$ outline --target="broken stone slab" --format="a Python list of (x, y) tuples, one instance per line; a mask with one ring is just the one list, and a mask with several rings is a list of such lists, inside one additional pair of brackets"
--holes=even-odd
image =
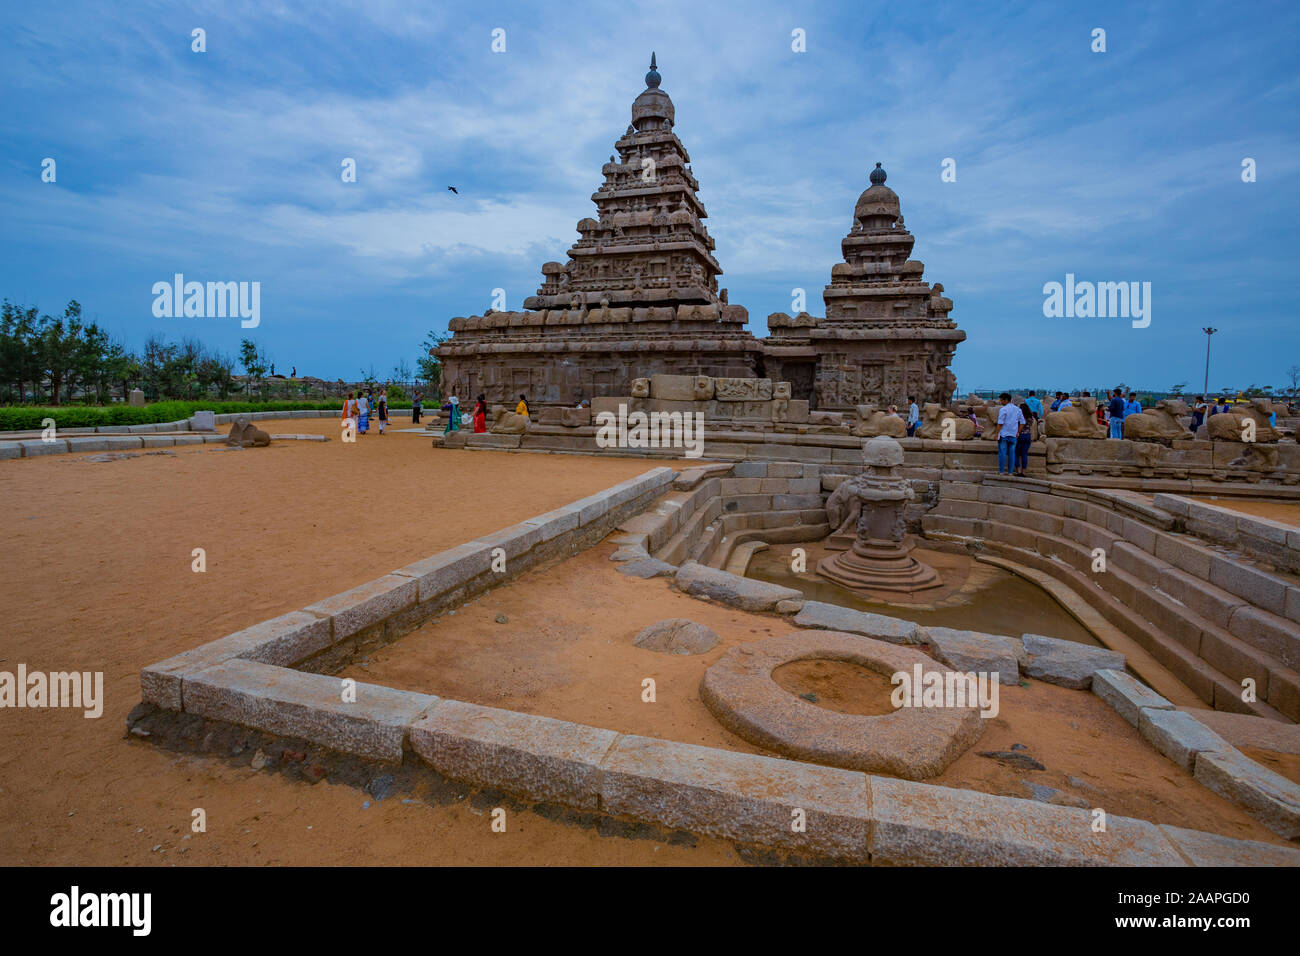
[(720, 638), (712, 629), (688, 619), (676, 618), (658, 621), (642, 629), (632, 641), (635, 646), (648, 650), (666, 654), (689, 655), (705, 653), (718, 644)]
[(897, 644), (922, 644), (925, 639), (922, 629), (913, 622), (878, 614), (859, 611), (824, 602), (806, 601), (792, 621), (797, 626), (853, 633)]
[(1182, 711), (1148, 707), (1140, 710), (1138, 728), (1140, 734), (1162, 754), (1189, 772), (1193, 772), (1197, 756), (1201, 752), (1227, 752), (1235, 749), (1226, 740), (1189, 714)]
[[(865, 773), (632, 735), (620, 736), (603, 760), (600, 788), (601, 809), (608, 812), (747, 844), (866, 862), (869, 800)], [(801, 817), (806, 825), (801, 833), (792, 826), (792, 821)]]
[(1208, 788), (1239, 805), (1270, 829), (1289, 840), (1300, 838), (1300, 785), (1270, 770), (1233, 748), (1226, 752), (1201, 752), (1196, 756), (1194, 777)]
[(790, 615), (797, 614), (807, 602), (803, 600), (784, 600), (778, 602), (775, 609), (777, 613), (784, 615)]
[(665, 576), (673, 576), (679, 569), (675, 565), (647, 556), (647, 557), (622, 563), (617, 569), (622, 574), (643, 579)]
[(303, 610), (333, 619), (333, 639), (336, 643), (370, 626), (379, 622), (416, 603), (419, 586), (417, 580), (404, 574), (393, 573), (310, 605)]
[(610, 561), (621, 562), (632, 562), (645, 560), (650, 557), (649, 553), (643, 546), (635, 545), (625, 545), (615, 550), (610, 556)]
[(302, 611), (295, 611), (260, 623), (143, 668), (140, 676), (142, 700), (166, 709), (179, 711), (183, 709), (183, 682), (187, 676), (230, 659), (241, 658), (279, 666), (289, 666), (331, 645), (331, 620)]
[(1142, 708), (1171, 710), (1175, 708), (1173, 704), (1134, 678), (1119, 670), (1104, 669), (1093, 673), (1092, 691), (1105, 701), (1133, 726), (1139, 727)]
[(344, 682), (341, 678), (302, 672), (246, 660), (233, 659), (186, 677), (184, 691), (185, 712), (233, 723), (285, 737), (301, 738), (344, 753), (387, 763), (400, 763), (409, 726), (439, 701), (437, 697), (358, 682), (350, 686), (356, 701), (344, 701)]
[(199, 432), (214, 432), (216, 427), (215, 416), (214, 412), (210, 410), (200, 410), (195, 412), (188, 420), (188, 427), (190, 431)]
[(1093, 673), (1105, 669), (1123, 671), (1126, 661), (1124, 655), (1104, 648), (1032, 634), (1024, 634), (1020, 641), (1029, 659), (1024, 668), (1027, 675), (1049, 683), (1076, 689), (1091, 689)]
[(1043, 803), (1059, 806), (1089, 807), (1090, 803), (1083, 798), (1045, 785), (1021, 779), (1021, 783), (1030, 794), (1030, 799)]
[(925, 633), (938, 658), (956, 670), (963, 672), (978, 672), (997, 673), (1001, 684), (1019, 684), (1019, 658), (1022, 652), (1019, 642), (1011, 637), (939, 627), (926, 627)]
[(1254, 841), (1239, 840), (1215, 834), (1163, 824), (1159, 828), (1174, 845), (1195, 867), (1232, 866), (1253, 866), (1292, 867), (1300, 866), (1300, 850)]
[(1106, 832), (1093, 832), (1091, 809), (1055, 806), (1029, 800), (875, 776), (871, 777), (872, 822), (869, 843), (872, 864), (938, 866), (1181, 866), (1187, 865), (1154, 823), (1108, 815)]
[(614, 731), (446, 699), (409, 727), (411, 747), (427, 764), (446, 776), (478, 786), (500, 788), (532, 800), (554, 802), (581, 809), (597, 809), (601, 761), (619, 735)]
[(675, 577), (675, 586), (685, 593), (698, 597), (706, 597), (750, 611), (772, 611), (779, 601), (803, 599), (802, 593), (794, 589), (776, 585), (736, 575), (689, 561), (679, 568)]

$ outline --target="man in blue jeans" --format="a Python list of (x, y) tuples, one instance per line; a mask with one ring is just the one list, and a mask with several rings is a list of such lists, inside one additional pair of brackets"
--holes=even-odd
[(998, 472), (1009, 474), (1013, 473), (1015, 445), (1020, 428), (1025, 420), (1019, 407), (1012, 403), (1010, 394), (1003, 392), (998, 399), (1001, 405), (997, 419), (999, 427), (998, 444)]

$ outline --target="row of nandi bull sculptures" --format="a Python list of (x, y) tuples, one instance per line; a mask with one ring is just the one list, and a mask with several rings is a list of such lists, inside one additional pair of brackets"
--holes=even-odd
[[(971, 414), (983, 424), (982, 438), (995, 436), (998, 428), (997, 418), (999, 405), (982, 401), (973, 396), (966, 403), (963, 415), (933, 403), (925, 405), (915, 438), (950, 441), (965, 441), (975, 437), (976, 424)], [(1249, 403), (1230, 406), (1228, 412), (1210, 416), (1204, 424), (1209, 440), (1266, 443), (1277, 442), (1283, 434), (1271, 425), (1270, 416), (1275, 410), (1269, 400), (1260, 398)], [(1191, 416), (1187, 404), (1178, 399), (1165, 399), (1137, 414), (1128, 416), (1123, 423), (1123, 439), (1164, 443), (1196, 437), (1185, 422)], [(1070, 408), (1045, 414), (1034, 437), (1103, 439), (1108, 437), (1107, 427), (1097, 420), (1097, 399), (1090, 397), (1074, 398)], [(881, 411), (873, 406), (859, 406), (859, 421), (852, 431), (858, 437), (885, 436), (903, 439), (907, 434), (905, 421), (897, 415)]]

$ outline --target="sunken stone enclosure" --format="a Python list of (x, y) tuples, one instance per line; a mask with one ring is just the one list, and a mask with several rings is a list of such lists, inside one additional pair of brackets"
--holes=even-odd
[[(798, 590), (744, 576), (755, 551), (780, 543), (817, 542), (833, 532), (825, 507), (835, 488), (865, 468), (860, 447), (856, 464), (745, 461), (656, 468), (586, 499), (398, 569), (366, 584), (145, 668), (133, 726), (157, 732), (175, 720), (216, 728), (236, 726), (369, 767), (428, 774), (611, 820), (712, 836), (796, 858), (894, 865), (1297, 865), (1300, 851), (1116, 815), (1097, 833), (1092, 810), (921, 782), (974, 745), (984, 730), (973, 708), (857, 717), (829, 712), (775, 687), (770, 674), (784, 663), (819, 659), (858, 663), (874, 670), (991, 671), (1005, 682), (1040, 681), (1102, 700), (1141, 734), (1155, 752), (1289, 841), (1300, 838), (1300, 786), (1255, 762), (1239, 749), (1269, 726), (1286, 732), (1300, 713), (1296, 668), (1300, 639), (1300, 584), (1250, 564), (1268, 552), (1280, 565), (1295, 555), (1267, 523), (1167, 492), (1150, 503), (1134, 493), (952, 470), (907, 479), (916, 494), (905, 510), (909, 532), (928, 547), (958, 550), (1035, 581), (1089, 628), (1102, 646), (1092, 647), (1033, 633), (1009, 636), (947, 629), (806, 599)], [(683, 595), (785, 622), (786, 635), (732, 648), (704, 673), (701, 698), (724, 726), (780, 756), (736, 752), (342, 679), (337, 673), (362, 654), (529, 572), (599, 545), (614, 547), (613, 566), (633, 577), (667, 576)], [(1110, 555), (1105, 574), (1090, 571), (1095, 547)], [(1259, 699), (1244, 703), (1239, 681), (1253, 678)], [(806, 829), (791, 829), (795, 812), (806, 818)]]

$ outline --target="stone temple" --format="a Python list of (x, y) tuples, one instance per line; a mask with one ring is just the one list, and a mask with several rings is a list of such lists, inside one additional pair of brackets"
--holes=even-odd
[(966, 337), (947, 316), (953, 307), (940, 285), (922, 281), (923, 264), (908, 258), (915, 240), (903, 225), (898, 196), (884, 184), (886, 175), (878, 162), (855, 208), (853, 226), (842, 244), (844, 262), (834, 266), (824, 293), (826, 316), (772, 314), (768, 320), (771, 337), (760, 340), (747, 330), (748, 312), (743, 306), (729, 303), (702, 205), (686, 148), (674, 131), (675, 111), (652, 56), (645, 88), (632, 103), (632, 121), (603, 170), (604, 184), (591, 196), (598, 213), (576, 223), (579, 236), (566, 261), (542, 265), (542, 284), (521, 310), (450, 319), (452, 338), (434, 351), (443, 363), (444, 390), (464, 397), (485, 394), (489, 402), (511, 402), (521, 393), (536, 405), (573, 405), (582, 400), (629, 395), (634, 379), (666, 374), (789, 381), (793, 398), (826, 411), (904, 403), (913, 394), (920, 404), (949, 402), (956, 384), (948, 368), (957, 344)]

